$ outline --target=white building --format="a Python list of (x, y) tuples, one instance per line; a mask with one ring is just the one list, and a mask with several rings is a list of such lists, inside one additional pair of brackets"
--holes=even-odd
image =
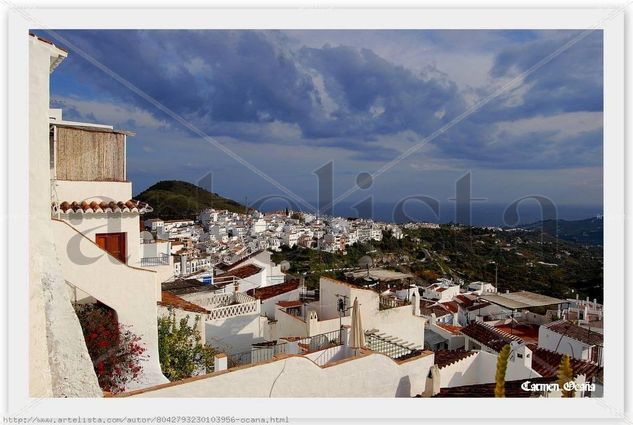
[(562, 354), (567, 354), (576, 359), (593, 362), (603, 366), (604, 361), (603, 350), (603, 334), (576, 325), (571, 322), (564, 320), (560, 320), (539, 326), (538, 347)]
[[(34, 242), (31, 256), (46, 265), (46, 275), (58, 279), (48, 296), (49, 314), (55, 315), (55, 324), (49, 322), (45, 340), (53, 352), (49, 352), (49, 365), (38, 365), (51, 371), (49, 376), (53, 394), (72, 395), (94, 395), (94, 371), (89, 373), (83, 336), (77, 329), (77, 319), (67, 300), (80, 303), (99, 301), (115, 311), (120, 322), (141, 338), (149, 358), (144, 364), (140, 380), (129, 387), (167, 382), (161, 372), (158, 360), (158, 340), (156, 323), (157, 303), (161, 296), (157, 269), (141, 267), (140, 214), (152, 209), (146, 204), (133, 200), (131, 183), (126, 179), (125, 133), (108, 126), (64, 121), (60, 110), (49, 111), (48, 82), (50, 72), (65, 55), (51, 43), (43, 43), (36, 37), (31, 37), (31, 127), (31, 197), (44, 197), (37, 202), (46, 204), (45, 210), (31, 208), (34, 221), (30, 231), (47, 240), (48, 248), (42, 250)], [(64, 361), (67, 349), (74, 362), (63, 371), (64, 376), (56, 376), (54, 370)], [(33, 385), (34, 393), (45, 393), (51, 386), (45, 381)], [(42, 362), (40, 347), (35, 343), (36, 362)], [(33, 285), (38, 282), (52, 283), (32, 274)], [(37, 316), (31, 329), (38, 333)], [(40, 268), (33, 265), (34, 274)], [(74, 387), (79, 382), (83, 388)]]
[(468, 291), (476, 294), (481, 295), (485, 293), (496, 293), (497, 289), (495, 286), (487, 282), (478, 281), (469, 283), (468, 287)]
[(436, 300), (440, 302), (450, 301), (454, 297), (460, 293), (460, 287), (458, 284), (454, 284), (451, 280), (447, 279), (441, 279), (435, 283), (425, 288), (424, 287), (423, 297), (427, 299)]

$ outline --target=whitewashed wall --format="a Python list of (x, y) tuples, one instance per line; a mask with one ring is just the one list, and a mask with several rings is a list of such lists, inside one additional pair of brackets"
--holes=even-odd
[(139, 213), (100, 213), (98, 214), (75, 214), (61, 215), (60, 218), (68, 223), (92, 241), (96, 241), (96, 234), (101, 233), (115, 233), (122, 232), (126, 233), (126, 245), (127, 263), (132, 266), (140, 267), (140, 234)]
[[(468, 385), (491, 383), (495, 382), (495, 375), (498, 355), (482, 351), (478, 351), (476, 354), (453, 364), (440, 369), (441, 387), (452, 387)], [(518, 380), (520, 379), (540, 377), (540, 375), (529, 367), (525, 365), (523, 359), (516, 358), (513, 360), (509, 360), (506, 372), (506, 381)]]
[(251, 350), (251, 344), (264, 341), (264, 327), (260, 320), (260, 314), (256, 311), (255, 313), (214, 320), (206, 320), (205, 325), (206, 343), (223, 351), (229, 354), (246, 352)]
[(564, 354), (568, 354), (572, 357), (580, 360), (591, 361), (590, 355), (591, 353), (589, 345), (567, 336), (562, 336), (555, 332), (544, 326), (539, 327), (538, 346), (537, 347)]
[(102, 395), (84, 340), (80, 325), (72, 307), (68, 290), (63, 277), (57, 254), (63, 247), (56, 247), (51, 222), (50, 150), (49, 146), (50, 64), (65, 54), (50, 44), (40, 41), (34, 37), (29, 37), (29, 172), (28, 176), (29, 194), (28, 214), (29, 238), (29, 314), (28, 318), (29, 332), (29, 396), (34, 397), (98, 397)]
[(55, 183), (55, 190), (58, 202), (69, 201), (85, 201), (90, 202), (94, 200), (101, 201), (121, 201), (126, 202), (132, 198), (132, 182), (96, 181), (80, 181), (58, 180)]
[(400, 364), (381, 354), (370, 354), (359, 358), (347, 359), (326, 367), (320, 367), (308, 358), (295, 356), (250, 367), (212, 374), (207, 377), (138, 394), (136, 397), (330, 397), (410, 397), (423, 392), (427, 376), (435, 357), (431, 354), (409, 360)]
[(158, 356), (157, 303), (161, 298), (160, 285), (157, 281), (155, 272), (122, 264), (106, 254), (93, 242), (64, 221), (53, 220), (54, 239), (57, 246), (66, 248), (58, 251), (64, 279), (72, 285), (77, 287), (115, 310), (120, 323), (130, 326), (132, 332), (139, 336), (146, 348), (146, 355), (150, 357), (143, 365), (143, 375), (139, 382), (133, 383), (131, 387), (150, 385), (167, 381), (160, 369)]

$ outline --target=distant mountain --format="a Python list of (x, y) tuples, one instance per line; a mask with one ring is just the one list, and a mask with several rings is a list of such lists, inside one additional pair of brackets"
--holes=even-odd
[(542, 229), (543, 232), (551, 236), (556, 236), (560, 239), (585, 245), (603, 245), (603, 218), (592, 217), (594, 218), (578, 220), (549, 220), (541, 221), (521, 226), (524, 229), (540, 231)]
[(207, 208), (211, 208), (243, 213), (246, 211), (246, 207), (239, 203), (230, 199), (224, 198), (216, 193), (212, 193), (202, 188), (188, 182), (173, 180), (160, 181), (136, 196), (135, 199), (146, 202), (153, 208), (153, 212), (145, 215), (146, 218), (151, 218), (158, 217), (165, 219), (194, 218), (201, 211)]

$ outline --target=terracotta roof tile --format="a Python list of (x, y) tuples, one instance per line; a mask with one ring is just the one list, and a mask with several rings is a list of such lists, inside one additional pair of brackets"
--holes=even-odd
[(279, 306), (284, 308), (299, 307), (303, 305), (303, 302), (300, 300), (291, 300), (289, 301), (280, 301), (276, 303)]
[(200, 306), (185, 300), (167, 291), (161, 291), (161, 301), (157, 304), (167, 307), (172, 307), (191, 312), (205, 314), (209, 313), (209, 311)]
[(103, 213), (136, 212), (141, 213), (152, 212), (153, 210), (151, 206), (144, 202), (131, 199), (127, 201), (98, 201), (94, 200), (89, 202), (87, 201), (63, 201), (59, 203), (54, 202), (51, 206), (53, 213), (59, 213), (66, 214), (77, 213), (81, 214), (88, 213)]
[(589, 329), (578, 326), (566, 320), (561, 320), (542, 325), (555, 332), (568, 337), (585, 343), (589, 345), (603, 345), (603, 335), (597, 332), (591, 331)]
[(434, 363), (441, 369), (476, 354), (476, 351), (454, 350), (437, 350), (435, 352)]
[[(542, 376), (551, 377), (556, 377), (563, 355), (563, 354), (540, 348), (539, 349), (532, 345), (528, 348), (531, 348), (533, 352), (532, 361), (532, 368)], [(575, 377), (582, 374), (589, 380), (599, 373), (601, 373), (603, 368), (596, 364), (591, 362), (571, 358), (570, 363)]]
[(440, 304), (446, 309), (452, 313), (457, 313), (459, 310), (459, 306), (456, 302), (452, 301), (447, 301), (449, 302), (444, 302)]
[(471, 306), (474, 302), (472, 299), (462, 294), (461, 294), (454, 296), (454, 300), (465, 307), (467, 307)]
[(449, 325), (450, 324), (440, 323), (436, 323), (436, 325), (450, 332), (451, 333), (458, 335), (460, 332), (462, 328), (461, 326)]
[(434, 313), (436, 318), (442, 317), (446, 315), (451, 314), (452, 313), (439, 305), (433, 305), (429, 307), (421, 307), (420, 312), (421, 315), (426, 316), (430, 316)]
[[(453, 387), (441, 388), (439, 393), (433, 397), (478, 398), (494, 398), (495, 383), (483, 384), (469, 385)], [(539, 393), (530, 391), (522, 390), (521, 385), (526, 381), (533, 383), (551, 383), (556, 381), (556, 378), (551, 378), (532, 378), (505, 382), (505, 398), (518, 398), (539, 397)]]
[(473, 339), (489, 348), (498, 352), (506, 345), (514, 341), (520, 343), (524, 342), (518, 337), (514, 336), (481, 322), (473, 322), (461, 329), (461, 333)]
[(217, 275), (216, 274), (215, 279), (220, 278), (235, 277), (239, 279), (245, 279), (256, 274), (257, 274), (263, 270), (262, 268), (257, 266), (253, 264), (247, 264), (247, 265), (236, 268)]
[(276, 296), (298, 289), (299, 285), (299, 280), (295, 279), (284, 283), (278, 284), (257, 288), (252, 289), (246, 292), (247, 294), (255, 298), (263, 301)]

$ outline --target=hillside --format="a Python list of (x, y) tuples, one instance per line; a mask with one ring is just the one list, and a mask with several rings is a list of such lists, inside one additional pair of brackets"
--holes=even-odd
[(589, 219), (577, 220), (549, 220), (541, 221), (529, 224), (521, 227), (526, 229), (539, 231), (542, 227), (544, 233), (556, 237), (560, 239), (585, 245), (603, 245), (603, 219), (594, 217)]
[(244, 212), (246, 208), (241, 204), (237, 202), (206, 190), (193, 184), (182, 181), (171, 180), (167, 181), (160, 181), (136, 196), (135, 199), (146, 202), (152, 207), (154, 211), (145, 215), (145, 218), (151, 218), (158, 217), (165, 219), (194, 218), (201, 211), (207, 208), (224, 209), (233, 212)]
[(502, 291), (526, 290), (562, 298), (575, 297), (576, 292), (583, 298), (587, 296), (601, 300), (603, 295), (603, 256), (601, 247), (579, 244), (556, 239), (546, 234), (542, 237), (540, 232), (534, 231), (521, 232), (492, 230), (483, 228), (442, 226), (438, 229), (411, 229), (405, 231), (405, 237), (399, 240), (385, 235), (382, 241), (369, 244), (356, 244), (347, 248), (347, 256), (340, 253), (327, 253), (296, 247), (292, 249), (285, 247), (273, 254), (273, 262), (290, 261), (290, 273), (306, 273), (306, 283), (317, 287), (319, 275), (328, 274), (338, 278), (343, 278), (344, 271), (351, 267), (357, 267), (361, 256), (370, 255), (375, 265), (416, 275), (424, 287), (440, 277), (460, 278), (467, 282), (482, 280), (495, 283), (495, 266), (497, 270), (498, 287)]

